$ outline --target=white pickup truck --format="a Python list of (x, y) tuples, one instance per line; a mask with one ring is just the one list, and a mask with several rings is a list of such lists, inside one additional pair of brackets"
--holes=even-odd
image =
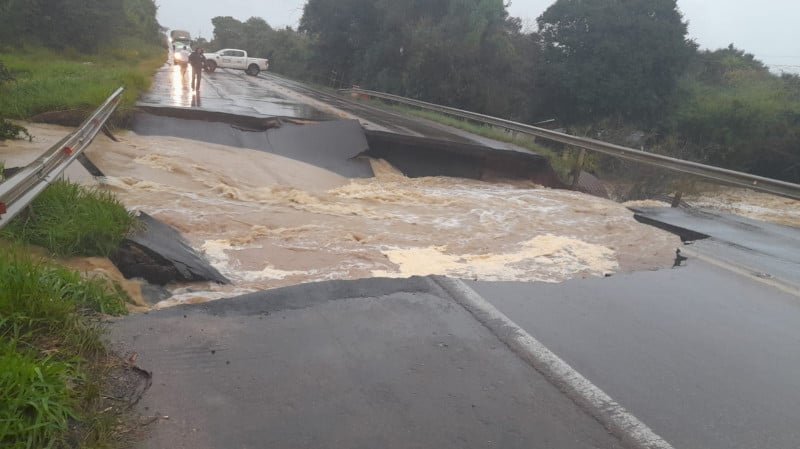
[(269, 66), (269, 60), (261, 58), (249, 58), (246, 51), (237, 49), (223, 49), (213, 53), (209, 53), (205, 54), (206, 61), (205, 66), (207, 71), (213, 72), (218, 68), (226, 68), (244, 70), (248, 75), (257, 76), (262, 71), (266, 71)]

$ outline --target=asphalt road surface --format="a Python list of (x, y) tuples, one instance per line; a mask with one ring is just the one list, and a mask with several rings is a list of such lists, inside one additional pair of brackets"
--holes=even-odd
[(565, 449), (622, 447), (617, 439), (516, 355), (437, 286), (429, 277), (404, 280), (337, 281), (283, 288), (203, 305), (185, 306), (129, 317), (113, 326), (112, 336), (123, 352), (137, 351), (139, 365), (153, 372), (153, 385), (137, 408), (142, 414), (169, 417), (153, 425), (142, 447), (155, 449), (192, 448), (536, 448)]
[[(137, 351), (141, 367), (153, 371), (154, 383), (138, 410), (144, 414), (170, 415), (170, 419), (156, 423), (143, 448), (294, 447), (539, 447), (544, 448), (619, 447), (621, 442), (526, 363), (426, 277), (406, 280), (369, 280), (301, 285), (203, 305), (187, 306), (129, 317), (113, 325), (112, 336), (125, 351)], [(532, 283), (472, 283), (479, 294), (676, 448), (719, 449), (757, 448), (782, 449), (800, 446), (800, 296), (769, 284), (770, 251), (763, 251), (747, 271), (728, 270), (691, 257), (683, 268), (555, 284)], [(357, 118), (365, 127), (415, 135), (480, 141), (459, 131), (413, 119), (403, 119), (266, 74), (256, 78), (223, 70), (207, 76), (200, 99), (185, 91), (168, 67), (158, 78), (153, 93), (142, 101), (149, 105), (213, 108), (228, 112), (306, 118)], [(787, 251), (763, 233), (750, 246)], [(680, 224), (696, 232), (711, 235), (707, 221)], [(742, 227), (730, 247), (749, 241), (749, 230)], [(726, 265), (733, 256), (725, 252), (705, 253)]]
[(800, 229), (756, 220), (729, 214), (698, 209), (670, 208), (635, 208), (637, 219), (665, 229), (670, 229), (679, 234), (695, 235), (691, 247), (684, 252), (703, 255), (724, 262), (740, 269), (781, 285), (790, 290), (800, 293)]
[(493, 148), (523, 151), (527, 150), (514, 145), (485, 138), (454, 128), (380, 109), (265, 72), (256, 77), (248, 76), (242, 71), (219, 69), (213, 73), (204, 73), (200, 94), (190, 90), (189, 74), (182, 78), (178, 66), (166, 65), (157, 73), (151, 91), (143, 96), (138, 104), (150, 107), (179, 108), (191, 108), (258, 117), (284, 117), (298, 119), (325, 120), (336, 119), (354, 119), (359, 121), (365, 130), (392, 132), (417, 137), (426, 137), (459, 142), (485, 145)]
[(491, 283), (469, 283), (477, 292), (677, 448), (713, 449), (778, 448), (798, 447), (800, 434), (800, 298), (727, 270), (690, 258), (685, 267), (655, 272), (644, 272), (599, 279), (575, 280), (560, 284)]

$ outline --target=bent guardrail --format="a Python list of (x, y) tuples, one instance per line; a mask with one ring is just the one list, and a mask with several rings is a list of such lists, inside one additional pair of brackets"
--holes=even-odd
[(390, 94), (357, 88), (342, 89), (340, 92), (359, 94), (391, 101), (456, 117), (466, 119), (565, 144), (585, 150), (592, 151), (673, 171), (692, 175), (728, 184), (752, 189), (785, 197), (800, 200), (800, 185), (792, 183), (708, 165), (665, 156), (592, 139), (574, 136), (568, 134), (472, 112)]
[(32, 202), (46, 187), (59, 178), (67, 167), (89, 146), (121, 101), (123, 88), (119, 88), (91, 115), (74, 131), (50, 148), (42, 155), (0, 184), (0, 230)]

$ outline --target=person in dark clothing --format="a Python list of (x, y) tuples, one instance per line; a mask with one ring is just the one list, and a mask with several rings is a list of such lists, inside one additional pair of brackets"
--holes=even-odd
[(204, 52), (205, 51), (201, 48), (195, 50), (188, 56), (189, 63), (192, 67), (192, 90), (196, 90), (199, 91), (203, 67), (205, 62)]

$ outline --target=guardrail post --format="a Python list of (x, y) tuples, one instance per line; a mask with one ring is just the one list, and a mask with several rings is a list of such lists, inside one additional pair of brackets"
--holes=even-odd
[(579, 153), (575, 164), (573, 168), (572, 173), (571, 188), (573, 189), (577, 186), (584, 163), (585, 162), (586, 150), (582, 148)]
[(678, 190), (673, 198), (671, 205), (672, 208), (676, 208), (679, 207), (682, 199), (683, 193), (681, 190)]

